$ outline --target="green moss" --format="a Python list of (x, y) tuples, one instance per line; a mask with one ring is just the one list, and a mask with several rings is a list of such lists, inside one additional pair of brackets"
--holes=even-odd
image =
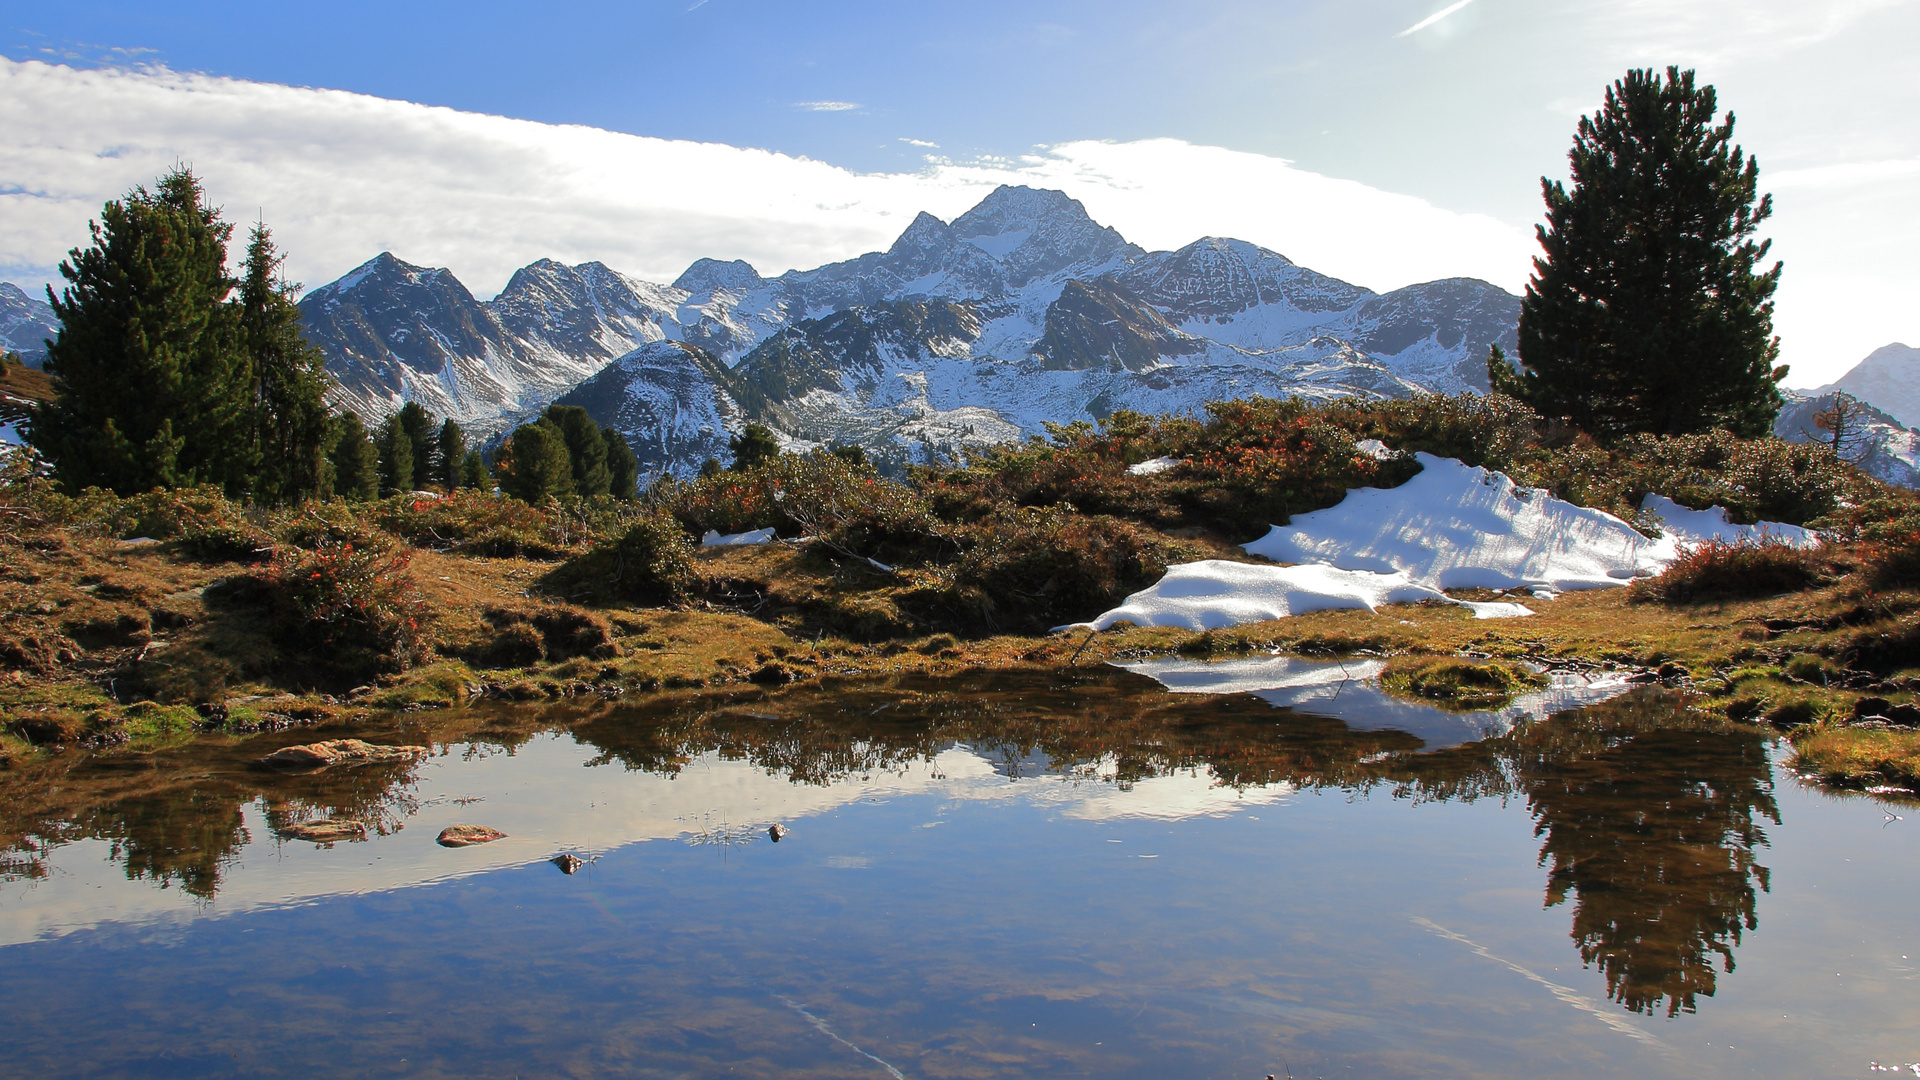
[(447, 708), (466, 700), (469, 686), (480, 681), (466, 665), (457, 661), (444, 661), (411, 670), (388, 687), (382, 689), (371, 696), (367, 703), (375, 707), (390, 709), (419, 708)]
[(133, 703), (120, 711), (120, 722), (131, 746), (136, 749), (146, 750), (175, 745), (190, 740), (200, 729), (201, 717), (193, 708), (182, 705), (165, 705), (149, 701)]
[(1491, 708), (1505, 705), (1521, 690), (1549, 685), (1548, 676), (1517, 664), (1493, 660), (1481, 661), (1455, 657), (1408, 657), (1391, 660), (1380, 678), (1383, 688), (1396, 695), (1439, 704), (1444, 708), (1467, 710)]

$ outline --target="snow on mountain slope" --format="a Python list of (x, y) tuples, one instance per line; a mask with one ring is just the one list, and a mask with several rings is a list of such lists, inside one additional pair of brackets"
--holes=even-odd
[[(1920, 488), (1920, 433), (1902, 426), (1889, 414), (1860, 399), (1866, 410), (1854, 420), (1858, 430), (1847, 437), (1840, 453), (1863, 471), (1887, 483), (1910, 488)], [(1831, 440), (1831, 433), (1821, 430), (1814, 420), (1815, 413), (1833, 408), (1837, 395), (1830, 392), (1809, 397), (1786, 391), (1783, 395), (1785, 403), (1775, 423), (1774, 432), (1778, 437), (1795, 442), (1826, 442)]]
[(1920, 348), (1913, 348), (1900, 343), (1892, 343), (1875, 351), (1833, 383), (1807, 392), (1807, 396), (1814, 397), (1844, 392), (1885, 412), (1901, 427), (1920, 426)]
[(57, 336), (59, 324), (50, 305), (9, 282), (0, 282), (0, 348), (18, 353), (30, 368), (41, 368), (45, 355), (45, 342)]
[(303, 331), (325, 354), (339, 386), (336, 403), (375, 423), (411, 400), (487, 435), (512, 416), (542, 406), (636, 346), (665, 338), (684, 295), (676, 290), (629, 279), (595, 262), (571, 268), (545, 259), (520, 270), (495, 301), (478, 302), (448, 270), (417, 267), (384, 253), (339, 280), (310, 292), (301, 302)]
[(708, 457), (728, 460), (728, 439), (744, 425), (739, 406), (726, 389), (731, 379), (723, 363), (699, 347), (676, 341), (660, 341), (644, 345), (620, 357), (556, 400), (556, 404), (585, 407), (600, 423), (623, 432), (645, 472), (672, 471), (686, 476)]
[[(695, 346), (734, 377), (713, 383), (745, 416), (801, 440), (853, 439), (880, 451), (921, 454), (1031, 433), (1042, 421), (1093, 418), (1118, 408), (1194, 412), (1208, 400), (1249, 394), (1388, 395), (1484, 388), (1487, 345), (1511, 346), (1519, 300), (1486, 283), (1457, 278), (1380, 294), (1319, 274), (1245, 241), (1208, 237), (1177, 251), (1148, 253), (1091, 219), (1082, 205), (1061, 192), (1002, 186), (951, 223), (922, 212), (884, 252), (767, 279), (746, 262), (699, 259), (669, 287), (633, 281), (595, 263), (571, 268), (547, 260), (524, 268), (495, 301), (478, 302), (448, 275), (381, 257), (303, 300), (309, 334), (326, 350), (347, 402), (371, 420), (412, 399), (488, 433), (532, 412), (640, 345), (672, 339)], [(645, 364), (621, 366), (608, 380), (668, 378)], [(675, 400), (688, 389), (677, 374), (662, 391)], [(601, 385), (594, 401), (629, 400)], [(649, 433), (622, 427), (637, 448)]]

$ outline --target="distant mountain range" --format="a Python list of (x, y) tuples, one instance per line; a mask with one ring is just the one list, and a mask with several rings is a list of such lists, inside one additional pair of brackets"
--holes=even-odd
[(1258, 394), (1326, 397), (1484, 389), (1486, 349), (1495, 342), (1512, 349), (1519, 299), (1483, 281), (1453, 278), (1380, 294), (1322, 275), (1242, 240), (1206, 238), (1173, 252), (1147, 252), (1090, 218), (1081, 204), (1057, 191), (1003, 186), (952, 223), (921, 213), (887, 251), (766, 279), (745, 262), (698, 261), (669, 286), (639, 281), (594, 263), (571, 267), (545, 260), (522, 269), (495, 300), (477, 301), (448, 271), (415, 268), (386, 253), (301, 300), (305, 326), (341, 384), (341, 403), (374, 420), (412, 399), (484, 433), (497, 433), (555, 400), (586, 406), (599, 421), (621, 429), (649, 467), (684, 471), (723, 453), (727, 435), (749, 421), (764, 422), (797, 443), (859, 442), (884, 461), (910, 461), (1038, 431), (1043, 422), (1094, 418), (1122, 408), (1154, 412), (1196, 410), (1207, 401)]
[[(447, 270), (415, 267), (385, 253), (301, 299), (303, 326), (340, 384), (335, 401), (373, 423), (412, 400), (491, 438), (555, 401), (584, 406), (600, 423), (622, 430), (647, 468), (689, 472), (707, 457), (726, 458), (728, 437), (749, 422), (767, 423), (792, 444), (857, 442), (885, 464), (901, 465), (1037, 432), (1045, 422), (1097, 418), (1117, 410), (1194, 412), (1210, 401), (1260, 394), (1318, 399), (1484, 390), (1487, 347), (1514, 349), (1519, 298), (1481, 280), (1449, 278), (1380, 294), (1310, 270), (1246, 241), (1206, 237), (1176, 251), (1148, 252), (1091, 219), (1081, 204), (1058, 191), (1003, 186), (951, 223), (922, 212), (886, 251), (766, 279), (747, 263), (699, 259), (669, 286), (641, 281), (594, 262), (570, 266), (546, 259), (519, 270), (495, 299), (479, 301)], [(1834, 384), (1790, 398), (1775, 430), (1789, 440), (1816, 437), (1811, 415), (1842, 391), (1876, 407), (1862, 465), (1885, 480), (1920, 487), (1920, 436), (1905, 425), (1920, 417), (1920, 351), (1897, 344), (1878, 350)], [(49, 305), (0, 282), (0, 343), (38, 366), (57, 327)]]

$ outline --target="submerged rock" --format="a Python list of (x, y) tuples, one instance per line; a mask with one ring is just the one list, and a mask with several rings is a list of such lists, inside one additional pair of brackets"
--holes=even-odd
[(424, 756), (428, 751), (425, 746), (387, 746), (372, 744), (356, 739), (339, 739), (286, 747), (262, 758), (262, 763), (274, 768), (308, 770), (343, 764), (356, 764)]
[(587, 860), (569, 853), (557, 856), (549, 861), (564, 873), (571, 875), (587, 864)]
[(784, 826), (777, 823), (769, 826), (768, 833), (771, 840), (776, 843), (780, 842), (789, 832)]
[(503, 838), (508, 834), (485, 826), (470, 824), (456, 824), (443, 829), (437, 838), (437, 843), (446, 847), (461, 847), (487, 843)]
[(355, 820), (318, 819), (287, 826), (278, 831), (287, 838), (305, 840), (321, 843), (330, 843), (342, 840), (363, 840), (366, 835), (366, 825), (362, 822)]

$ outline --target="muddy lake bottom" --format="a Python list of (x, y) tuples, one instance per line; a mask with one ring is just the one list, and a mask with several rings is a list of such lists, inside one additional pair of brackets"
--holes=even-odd
[[(285, 777), (248, 764), (271, 747), (339, 733), (309, 731), (223, 749), (179, 748), (138, 761), (74, 758), (48, 785), (104, 793), (23, 825), (0, 874), (0, 1009), (9, 1020), (5, 1076), (796, 1077), (1864, 1077), (1920, 1060), (1919, 807), (1808, 788), (1781, 766), (1787, 751), (1764, 730), (1687, 719), (1682, 700), (1644, 690), (1439, 749), (1321, 701), (1280, 707), (1249, 694), (1172, 694), (1144, 675), (1109, 669), (820, 686), (757, 696), (613, 705), (589, 716), (502, 712), (352, 735), (433, 745), (423, 761)], [(284, 838), (290, 821), (351, 815), (369, 825), (367, 840), (324, 845)], [(507, 839), (459, 850), (435, 844), (442, 827), (467, 821), (504, 830)], [(589, 860), (570, 875), (547, 860), (564, 852)], [(127, 783), (142, 768), (180, 781)]]

